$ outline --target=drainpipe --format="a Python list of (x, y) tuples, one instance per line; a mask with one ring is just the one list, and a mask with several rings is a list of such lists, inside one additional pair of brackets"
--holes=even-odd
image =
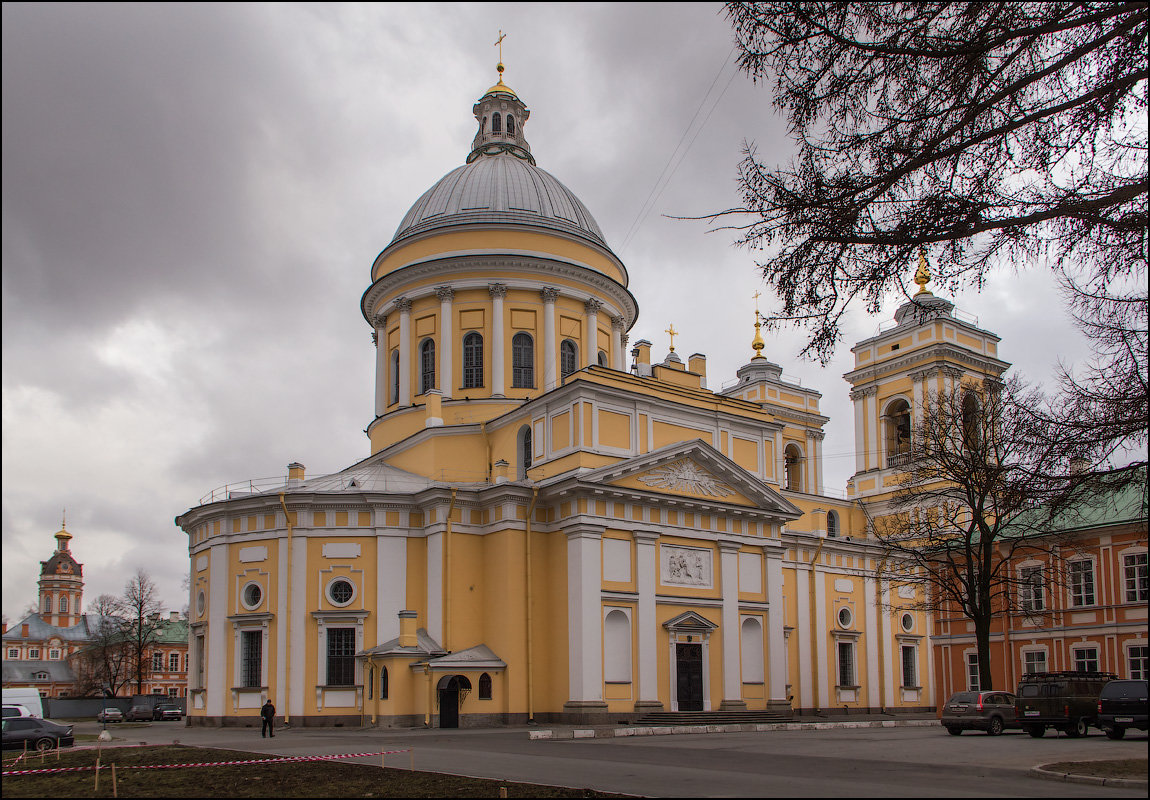
[(286, 580), (287, 594), (286, 598), (287, 610), (285, 624), (286, 628), (285, 637), (287, 644), (284, 655), (285, 663), (284, 711), (284, 725), (290, 724), (291, 668), (291, 654), (292, 650), (291, 629), (291, 612), (292, 596), (291, 585), (293, 557), (293, 526), (286, 505), (284, 492), (279, 492), (278, 498), (285, 515), (285, 521), (287, 532), (288, 563)]
[(486, 427), (486, 420), (481, 423), (481, 431), (484, 438), (486, 450), (485, 473), (486, 482), (490, 484), (492, 475), (491, 443), (489, 434)]
[(451, 497), (447, 514), (444, 549), (443, 609), (444, 607), (443, 648), (449, 652), (453, 652), (450, 645), (451, 577), (451, 551), (450, 546), (452, 530), (452, 515), (455, 504), (457, 489), (451, 488)]
[(531, 547), (532, 519), (538, 498), (538, 487), (533, 487), (533, 496), (526, 515), (525, 550), (526, 631), (526, 686), (528, 723), (532, 724), (534, 720), (533, 714), (532, 649), (532, 576), (531, 563), (532, 551)]
[(810, 561), (811, 571), (809, 582), (809, 596), (811, 647), (811, 673), (814, 707), (816, 711), (820, 709), (820, 691), (817, 667), (817, 642), (818, 632), (815, 589), (815, 577), (816, 565), (826, 540), (821, 538), (815, 553)]

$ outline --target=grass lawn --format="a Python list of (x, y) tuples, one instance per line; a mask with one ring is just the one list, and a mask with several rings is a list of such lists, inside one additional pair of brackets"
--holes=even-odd
[[(506, 797), (574, 798), (579, 797), (629, 797), (580, 789), (569, 789), (370, 766), (343, 762), (294, 762), (232, 766), (155, 769), (129, 769), (135, 765), (145, 765), (247, 760), (268, 757), (245, 752), (180, 746), (103, 748), (98, 791), (94, 791), (95, 770), (27, 776), (3, 776), (3, 797), (113, 797), (112, 778), (109, 765), (116, 764), (117, 797), (265, 797), (288, 798), (329, 797), (500, 797), (501, 786), (506, 788)], [(4, 770), (86, 766), (94, 766), (97, 756), (96, 750), (62, 751), (58, 763), (54, 753), (47, 756), (42, 765), (40, 756), (29, 756), (26, 763), (12, 766), (17, 754), (9, 750), (4, 756)], [(399, 765), (405, 756), (391, 756)]]
[(1042, 765), (1044, 770), (1100, 777), (1137, 779), (1146, 780), (1148, 772), (1148, 761), (1145, 757), (1141, 759), (1123, 759), (1071, 762), (1061, 762)]

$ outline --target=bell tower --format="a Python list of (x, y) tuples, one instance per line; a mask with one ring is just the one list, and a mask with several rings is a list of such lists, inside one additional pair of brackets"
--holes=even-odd
[(57, 549), (47, 561), (41, 562), (41, 575), (39, 581), (39, 613), (44, 622), (59, 627), (70, 627), (79, 623), (81, 618), (83, 582), (82, 575), (82, 565), (75, 560), (69, 549), (69, 542), (73, 538), (62, 522), (62, 528), (55, 534)]
[(855, 356), (854, 369), (843, 376), (852, 386), (850, 396), (854, 404), (856, 471), (847, 484), (849, 497), (878, 499), (893, 492), (902, 468), (911, 458), (913, 432), (919, 422), (928, 392), (947, 392), (965, 379), (998, 378), (1011, 366), (998, 358), (999, 336), (978, 326), (977, 318), (956, 309), (953, 303), (930, 292), (926, 287), (931, 278), (923, 249), (913, 281), (919, 286), (917, 293), (896, 311), (893, 322), (883, 324), (877, 334), (856, 344), (851, 351)]

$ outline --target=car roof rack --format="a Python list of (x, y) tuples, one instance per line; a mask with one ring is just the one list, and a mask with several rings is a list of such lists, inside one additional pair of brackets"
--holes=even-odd
[(1064, 670), (1066, 671), (1061, 671), (1030, 673), (1025, 675), (1020, 678), (1020, 682), (1052, 680), (1056, 680), (1069, 678), (1092, 679), (1117, 679), (1117, 675), (1109, 672)]

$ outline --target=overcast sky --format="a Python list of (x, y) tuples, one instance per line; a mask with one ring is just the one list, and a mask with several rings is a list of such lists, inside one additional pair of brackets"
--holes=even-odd
[[(475, 130), (470, 107), (496, 79), (496, 35), (504, 29), (505, 81), (533, 111), (524, 132), (539, 163), (581, 197), (628, 268), (641, 313), (629, 340), (650, 339), (658, 361), (667, 354), (667, 325), (677, 328), (676, 352), (706, 354), (710, 388), (722, 388), (752, 354), (755, 291), (763, 287), (751, 253), (732, 247), (732, 233), (668, 217), (700, 215), (737, 205), (736, 172), (744, 139), (756, 142), (762, 159), (786, 161), (793, 151), (784, 125), (771, 109), (769, 90), (735, 71), (731, 29), (717, 4), (497, 5), (53, 5), (4, 3), (3, 29), (3, 612), (14, 622), (35, 599), (39, 562), (49, 557), (65, 506), (74, 555), (84, 566), (86, 606), (103, 592), (118, 593), (137, 567), (151, 573), (169, 610), (183, 609), (188, 542), (172, 520), (223, 483), (285, 474), (289, 461), (303, 462), (310, 476), (335, 471), (369, 455), (365, 429), (373, 414), (374, 346), (358, 307), (375, 256), (387, 245), (408, 207), (439, 178), (463, 162)], [(1059, 357), (1077, 361), (1087, 352), (1067, 321), (1048, 274), (1006, 269), (981, 291), (950, 298), (1003, 339), (999, 354), (1032, 380), (1048, 382)], [(875, 317), (855, 312), (835, 361), (825, 368), (796, 360), (801, 333), (770, 337), (766, 352), (792, 378), (823, 393), (827, 488), (841, 493), (854, 467), (852, 411), (841, 375), (851, 367), (849, 347), (891, 317), (900, 297)]]

